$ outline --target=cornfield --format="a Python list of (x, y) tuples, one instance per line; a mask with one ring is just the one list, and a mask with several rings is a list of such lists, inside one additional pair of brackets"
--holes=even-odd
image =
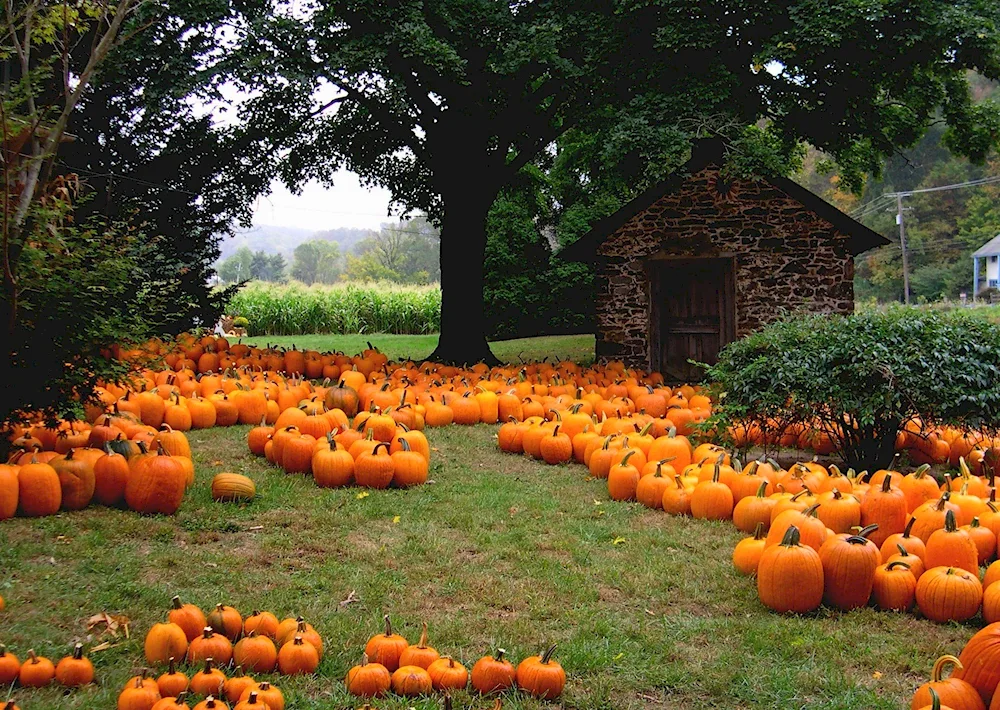
[(436, 332), (440, 329), (441, 295), (440, 286), (406, 286), (388, 283), (352, 284), (329, 286), (306, 286), (302, 284), (278, 285), (254, 282), (241, 289), (226, 306), (229, 313), (248, 318), (248, 335), (296, 335), (312, 333), (351, 334), (380, 333), (405, 334), (423, 334)]

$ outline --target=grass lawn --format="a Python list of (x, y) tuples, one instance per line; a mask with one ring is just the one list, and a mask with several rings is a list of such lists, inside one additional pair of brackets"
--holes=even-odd
[[(437, 345), (438, 335), (400, 335), (386, 334), (352, 335), (313, 334), (297, 336), (265, 336), (241, 339), (246, 343), (258, 346), (272, 344), (287, 347), (294, 345), (301, 349), (314, 349), (322, 351), (340, 351), (352, 355), (359, 353), (371, 343), (394, 360), (411, 359), (419, 362), (432, 352)], [(590, 334), (564, 336), (546, 336), (531, 338), (493, 341), (490, 346), (498, 359), (505, 363), (538, 360), (548, 357), (550, 361), (554, 359), (568, 359), (585, 365), (594, 361), (594, 336)]]
[[(129, 616), (133, 635), (92, 656), (100, 684), (66, 695), (56, 689), (16, 692), (22, 709), (112, 708), (122, 683), (143, 664), (142, 640), (150, 625), (163, 620), (174, 593), (207, 609), (222, 601), (247, 614), (255, 608), (305, 617), (322, 633), (326, 651), (317, 677), (276, 679), (293, 709), (357, 707), (344, 691), (342, 678), (388, 612), (401, 633), (415, 642), (422, 621), (429, 623), (431, 645), (468, 663), (500, 645), (517, 661), (555, 641), (569, 680), (560, 706), (513, 694), (503, 702), (507, 710), (549, 707), (621, 710), (647, 708), (820, 708), (897, 709), (906, 705), (938, 654), (957, 652), (978, 625), (939, 625), (910, 616), (866, 610), (783, 618), (766, 610), (757, 602), (754, 583), (731, 570), (730, 553), (740, 536), (730, 524), (696, 521), (609, 500), (603, 481), (586, 481), (583, 466), (548, 466), (496, 451), (493, 426), (431, 430), (433, 484), (407, 491), (322, 490), (301, 476), (288, 476), (248, 454), (244, 426), (191, 433), (198, 477), (177, 516), (142, 518), (130, 512), (97, 508), (35, 520), (17, 519), (0, 522), (0, 592), (8, 602), (0, 617), (0, 640), (22, 659), (29, 648), (56, 659), (87, 634), (87, 619), (102, 611)], [(208, 484), (213, 474), (223, 470), (243, 472), (257, 481), (259, 498), (245, 508), (211, 501)], [(378, 700), (377, 708), (439, 708), (440, 700)], [(461, 693), (454, 707), (484, 709), (493, 703)]]

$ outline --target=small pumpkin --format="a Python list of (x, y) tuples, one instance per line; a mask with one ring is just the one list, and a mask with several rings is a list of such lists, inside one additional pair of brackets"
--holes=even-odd
[(225, 675), (222, 671), (215, 667), (215, 663), (213, 658), (210, 657), (205, 659), (203, 668), (191, 677), (189, 685), (189, 690), (192, 694), (207, 696), (222, 696), (224, 693), (224, 687), (227, 679)]
[[(758, 566), (757, 580), (758, 594), (762, 603), (769, 608), (780, 613), (804, 613), (818, 608), (822, 602), (824, 590), (823, 566), (818, 553), (809, 546), (800, 545), (799, 529), (794, 525), (789, 525), (780, 543), (765, 549)], [(785, 511), (789, 514), (798, 514), (798, 511)]]
[(287, 675), (307, 675), (315, 672), (319, 664), (320, 657), (318, 651), (311, 643), (304, 641), (301, 634), (296, 634), (291, 642), (284, 644), (277, 654), (277, 665), (280, 673)]
[(155, 683), (147, 684), (141, 676), (133, 679), (119, 694), (117, 702), (117, 710), (150, 710), (162, 698)]
[(4, 645), (0, 644), (0, 686), (10, 686), (18, 677), (21, 665), (17, 657), (8, 651)]
[(72, 654), (60, 660), (55, 669), (55, 678), (62, 685), (66, 687), (78, 687), (92, 683), (94, 679), (94, 669), (90, 660), (83, 656), (83, 644), (77, 643), (74, 647)]
[(219, 473), (213, 477), (211, 484), (211, 494), (214, 501), (221, 502), (249, 502), (255, 498), (256, 490), (253, 480), (244, 475), (233, 473)]
[(176, 664), (176, 659), (172, 656), (168, 662), (168, 671), (157, 678), (156, 683), (161, 696), (165, 698), (172, 697), (178, 698), (180, 694), (188, 689), (189, 683), (189, 678), (185, 673), (177, 669)]
[(546, 699), (554, 699), (560, 695), (565, 685), (566, 675), (560, 664), (551, 658), (557, 645), (553, 644), (540, 656), (533, 656), (526, 658), (518, 665), (516, 673), (517, 686), (535, 697)]
[(276, 638), (279, 622), (275, 615), (270, 612), (254, 610), (244, 621), (243, 634), (248, 635), (255, 633), (260, 636), (265, 636), (271, 638), (272, 640)]
[(241, 615), (235, 608), (219, 603), (207, 617), (207, 626), (211, 627), (215, 632), (221, 634), (226, 637), (229, 641), (234, 642), (239, 638), (243, 628), (243, 620)]
[(378, 634), (370, 638), (366, 645), (365, 652), (369, 660), (374, 663), (383, 665), (390, 673), (394, 672), (399, 666), (400, 657), (409, 645), (406, 639), (400, 635), (393, 633), (389, 616), (384, 615), (385, 630), (384, 634)]
[(186, 703), (188, 692), (182, 691), (176, 695), (164, 696), (153, 705), (151, 710), (190, 710), (190, 706)]
[(37, 656), (33, 650), (28, 650), (28, 657), (21, 666), (19, 672), (18, 681), (21, 686), (35, 688), (43, 687), (52, 682), (55, 677), (55, 667), (50, 660), (42, 656)]
[(440, 654), (432, 647), (428, 646), (427, 624), (423, 623), (421, 635), (417, 644), (408, 646), (399, 657), (399, 666), (414, 665), (426, 669), (434, 662), (440, 658)]
[(427, 670), (418, 666), (409, 666), (403, 665), (393, 672), (391, 680), (393, 692), (404, 697), (412, 697), (429, 694), (433, 689), (433, 685)]
[(269, 710), (285, 710), (285, 700), (282, 691), (265, 680), (255, 686), (251, 686), (244, 690), (243, 694), (240, 698), (240, 702), (249, 699), (250, 693), (255, 692), (259, 701), (264, 703)]
[(382, 664), (375, 662), (369, 662), (369, 656), (365, 652), (359, 665), (353, 667), (348, 671), (345, 681), (348, 692), (354, 695), (364, 697), (382, 697), (391, 687), (391, 674)]
[(438, 691), (457, 689), (463, 689), (468, 685), (469, 677), (468, 671), (461, 663), (457, 663), (451, 656), (438, 658), (426, 668), (431, 679), (433, 688)]
[(516, 670), (512, 663), (504, 659), (505, 649), (499, 647), (495, 657), (488, 655), (481, 658), (475, 663), (470, 674), (472, 686), (480, 693), (485, 694), (505, 691), (516, 683)]
[(223, 701), (218, 699), (213, 696), (208, 696), (206, 699), (194, 706), (193, 710), (229, 710), (229, 706)]
[(202, 635), (192, 641), (189, 645), (187, 651), (187, 661), (192, 664), (203, 662), (209, 658), (213, 658), (219, 665), (228, 665), (232, 657), (232, 644), (227, 637), (214, 632), (210, 626), (206, 626), (203, 630)]
[(183, 629), (177, 624), (169, 622), (155, 624), (150, 629), (145, 638), (144, 647), (147, 663), (151, 665), (167, 665), (170, 658), (183, 658), (188, 649), (188, 641)]
[(168, 614), (168, 620), (182, 628), (189, 642), (200, 636), (204, 628), (208, 624), (205, 615), (199, 607), (193, 604), (182, 602), (179, 596), (174, 596), (171, 601), (172, 607)]
[(248, 671), (260, 673), (268, 673), (273, 671), (277, 663), (278, 657), (278, 651), (273, 641), (267, 636), (257, 635), (255, 630), (236, 643), (233, 653), (233, 659), (235, 663)]

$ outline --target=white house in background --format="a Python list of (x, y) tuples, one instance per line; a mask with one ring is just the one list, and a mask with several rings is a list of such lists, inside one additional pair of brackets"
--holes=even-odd
[(972, 254), (974, 271), (973, 294), (974, 299), (980, 290), (980, 259), (985, 263), (985, 278), (983, 288), (1000, 288), (1000, 234), (992, 239)]

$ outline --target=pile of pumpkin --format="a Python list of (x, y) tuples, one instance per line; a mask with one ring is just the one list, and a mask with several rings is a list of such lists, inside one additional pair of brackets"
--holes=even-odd
[(143, 424), (132, 415), (120, 413), (101, 417), (92, 425), (81, 422), (65, 422), (53, 430), (39, 423), (29, 427), (20, 427), (14, 433), (17, 451), (7, 464), (0, 464), (0, 520), (17, 515), (35, 517), (82, 509), (93, 503), (118, 507), (124, 505), (137, 512), (173, 514), (178, 509), (186, 490), (194, 481), (195, 474), (189, 443), (183, 433), (163, 423), (158, 429)]
[[(918, 419), (912, 419), (904, 424), (895, 441), (895, 451), (906, 454), (909, 461), (918, 465), (927, 464), (948, 465), (957, 469), (959, 460), (963, 457), (973, 470), (978, 470), (985, 458), (991, 473), (1000, 473), (1000, 440), (984, 432), (945, 426), (934, 427), (925, 425)], [(834, 442), (826, 428), (818, 422), (811, 426), (803, 424), (780, 425), (774, 422), (762, 429), (757, 425), (737, 426), (730, 430), (730, 437), (737, 448), (744, 449), (756, 446), (765, 448), (774, 446), (812, 451), (821, 456), (831, 455), (835, 450)]]
[(823, 604), (845, 610), (866, 606), (872, 599), (880, 609), (908, 611), (915, 607), (926, 617), (937, 622), (968, 620), (981, 611), (986, 622), (1000, 621), (1000, 563), (990, 564), (981, 583), (980, 568), (996, 558), (1000, 519), (990, 486), (960, 461), (961, 474), (939, 486), (924, 465), (908, 475), (888, 470), (876, 471), (867, 482), (813, 462), (800, 465), (799, 483), (766, 463), (754, 462), (739, 472), (719, 457), (712, 466), (712, 479), (702, 476), (690, 495), (692, 513), (698, 501), (707, 500), (708, 517), (732, 520), (739, 530), (756, 533), (735, 546), (732, 562), (742, 573), (757, 576), (758, 596), (766, 606), (780, 612), (808, 612)]
[[(310, 475), (319, 487), (340, 487), (355, 484), (367, 488), (409, 487), (426, 483), (429, 471), (430, 449), (427, 439), (420, 430), (408, 427), (403, 421), (404, 409), (383, 413), (374, 408), (357, 414), (353, 426), (348, 426), (345, 413), (338, 408), (322, 411), (317, 407), (310, 415), (303, 408), (289, 408), (280, 414), (273, 427), (263, 422), (248, 433), (248, 445), (251, 452), (290, 473)], [(412, 412), (405, 412), (405, 416), (412, 418)]]
[[(83, 655), (83, 645), (77, 642), (71, 654), (63, 658), (56, 665), (46, 657), (37, 655), (34, 650), (29, 650), (23, 662), (12, 653), (8, 652), (5, 646), (0, 645), (0, 687), (11, 688), (16, 685), (26, 689), (45, 687), (55, 682), (67, 689), (78, 688), (94, 682), (95, 674), (91, 661)], [(3, 710), (12, 710), (17, 707), (9, 699)]]
[[(251, 708), (257, 707), (284, 710), (284, 700), (280, 689), (266, 682), (257, 682), (250, 674), (278, 672), (283, 675), (311, 674), (316, 670), (323, 652), (322, 637), (302, 617), (280, 620), (268, 611), (255, 611), (244, 619), (234, 607), (218, 604), (207, 616), (196, 604), (184, 603), (175, 595), (166, 622), (153, 625), (145, 637), (144, 648), (146, 662), (151, 666), (168, 666), (168, 671), (154, 680), (144, 675), (128, 680), (120, 695), (119, 708), (146, 708), (145, 702), (160, 710), (183, 706), (185, 696), (210, 696), (214, 704), (205, 707), (227, 707), (224, 702), (234, 703), (242, 710), (241, 703)], [(177, 667), (182, 663), (201, 668), (190, 677)], [(237, 675), (228, 678), (222, 669), (232, 665), (237, 669)], [(154, 705), (167, 699), (173, 704)]]
[(473, 665), (471, 673), (453, 657), (440, 655), (428, 642), (426, 623), (417, 644), (410, 644), (403, 636), (393, 633), (389, 617), (385, 616), (385, 631), (369, 638), (360, 664), (349, 669), (345, 681), (348, 692), (361, 697), (381, 697), (390, 691), (405, 697), (428, 695), (435, 691), (448, 693), (452, 690), (463, 690), (471, 683), (472, 688), (482, 694), (497, 693), (516, 687), (535, 697), (546, 699), (558, 698), (564, 688), (566, 676), (560, 664), (552, 658), (555, 644), (548, 648), (542, 655), (525, 658), (516, 667), (504, 657), (505, 651), (500, 648), (495, 656), (483, 656)]

